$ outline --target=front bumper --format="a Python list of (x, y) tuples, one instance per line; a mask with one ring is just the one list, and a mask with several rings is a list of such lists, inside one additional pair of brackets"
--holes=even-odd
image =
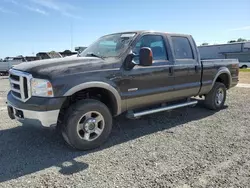
[(230, 88), (234, 87), (238, 84), (239, 80), (238, 76), (234, 77), (232, 77), (232, 80)]
[(20, 109), (16, 107), (9, 103), (8, 104), (8, 111), (10, 118), (13, 118), (24, 124), (28, 124), (38, 126), (50, 127), (56, 125), (59, 113), (59, 110), (57, 110), (41, 112), (32, 111)]
[(7, 98), (7, 105), (9, 117), (12, 119), (15, 119), (24, 124), (28, 124), (36, 126), (40, 126), (49, 127), (56, 125), (61, 107), (65, 99), (66, 98), (50, 98), (32, 97), (31, 100), (26, 101), (25, 103), (21, 102), (13, 97), (11, 93), (9, 91)]

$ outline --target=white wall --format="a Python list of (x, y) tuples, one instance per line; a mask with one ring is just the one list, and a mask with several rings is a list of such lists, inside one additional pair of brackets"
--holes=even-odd
[(234, 44), (227, 44), (217, 45), (199, 46), (198, 48), (200, 53), (201, 59), (218, 59), (216, 58), (222, 59), (226, 57), (222, 54), (220, 53), (227, 52), (242, 52), (243, 44), (244, 43), (236, 43)]

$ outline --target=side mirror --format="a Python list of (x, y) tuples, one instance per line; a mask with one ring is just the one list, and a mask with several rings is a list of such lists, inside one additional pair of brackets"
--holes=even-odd
[(140, 49), (139, 56), (139, 65), (142, 66), (151, 66), (153, 62), (153, 56), (152, 51), (151, 49), (147, 47), (144, 47)]

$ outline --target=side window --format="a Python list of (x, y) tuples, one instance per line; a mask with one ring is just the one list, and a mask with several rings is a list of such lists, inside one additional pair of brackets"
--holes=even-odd
[(164, 40), (162, 36), (156, 35), (144, 35), (146, 36), (142, 36), (140, 40), (137, 42), (135, 47), (133, 51), (134, 53), (139, 54), (140, 48), (145, 47), (150, 47), (153, 53), (153, 60), (166, 60), (168, 59), (165, 46), (164, 44)]
[(172, 37), (171, 36), (173, 45), (175, 56), (176, 59), (194, 59), (194, 57), (190, 43), (188, 39), (189, 38), (183, 37)]

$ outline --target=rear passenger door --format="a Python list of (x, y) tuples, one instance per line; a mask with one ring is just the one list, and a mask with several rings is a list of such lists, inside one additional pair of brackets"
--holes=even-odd
[(194, 42), (191, 37), (185, 36), (171, 36), (171, 43), (173, 51), (174, 59), (174, 64), (175, 94), (176, 98), (181, 98), (190, 96), (197, 95), (200, 89), (201, 69), (200, 63), (199, 61), (199, 57), (197, 57), (197, 53), (194, 46), (195, 46)]

